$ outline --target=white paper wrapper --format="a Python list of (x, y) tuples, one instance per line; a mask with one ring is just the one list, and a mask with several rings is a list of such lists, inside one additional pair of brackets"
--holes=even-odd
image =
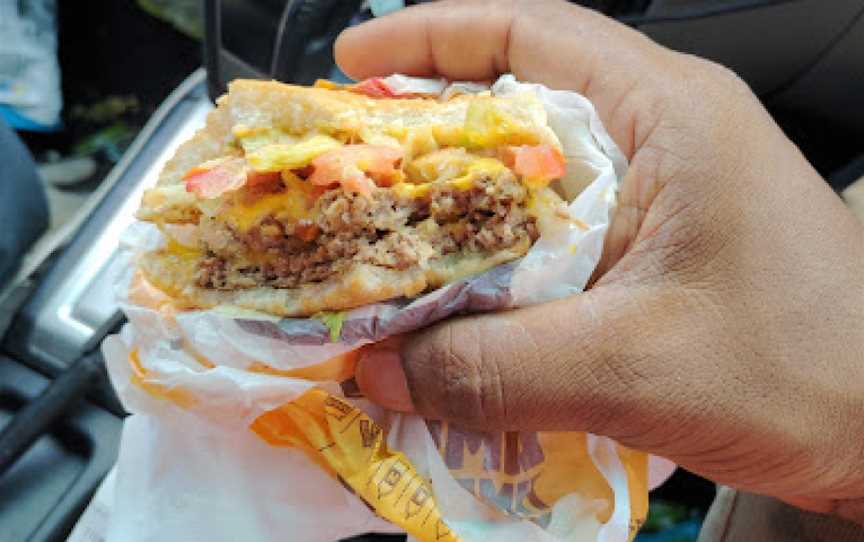
[[(354, 405), (372, 420), (363, 427), (383, 427), (388, 448), (403, 453), (418, 481), (415, 497), (426, 479), (443, 522), (438, 528), (442, 539), (514, 541), (588, 540), (624, 542), (632, 531), (632, 502), (644, 502), (647, 482), (659, 483), (672, 471), (667, 461), (633, 457), (606, 438), (589, 435), (534, 433), (480, 434), (410, 416), (387, 413), (361, 399), (346, 398), (337, 383), (249, 370), (259, 363), (281, 372), (309, 368), (368, 343), (426, 326), (454, 314), (540, 303), (581, 292), (598, 262), (614, 205), (618, 181), (627, 165), (588, 101), (577, 94), (517, 82), (512, 76), (503, 76), (490, 89), (496, 95), (533, 91), (542, 101), (569, 163), (562, 184), (571, 218), (546, 229), (524, 258), (415, 299), (375, 304), (348, 312), (338, 343), (332, 342), (327, 328), (319, 320), (238, 318), (215, 310), (176, 313), (141, 304), (132, 285), (134, 255), (161, 242), (156, 228), (136, 223), (124, 236), (124, 255), (118, 267), (118, 295), (129, 322), (120, 335), (108, 338), (103, 347), (112, 381), (131, 416), (125, 421), (108, 541), (189, 540), (268, 540), (329, 541), (366, 532), (399, 532), (396, 527), (376, 516), (365, 503), (313, 462), (300, 449), (268, 444), (249, 428), (259, 418), (317, 388), (339, 399), (334, 406)], [(476, 85), (393, 76), (385, 81), (400, 92), (475, 92)], [(564, 441), (585, 453), (582, 461), (563, 462), (559, 451)], [(566, 480), (574, 489), (563, 494), (553, 477)], [(410, 520), (409, 492), (403, 501), (395, 500)], [(538, 493), (541, 484), (554, 501)], [(639, 474), (626, 466), (641, 465)], [(139, 365), (130, 365), (130, 354)]]

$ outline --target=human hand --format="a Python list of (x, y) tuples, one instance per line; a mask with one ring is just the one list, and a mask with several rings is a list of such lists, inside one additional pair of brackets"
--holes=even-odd
[(581, 430), (609, 436), (628, 446), (658, 454), (718, 482), (780, 498), (793, 505), (864, 521), (864, 230), (736, 76), (719, 65), (664, 49), (640, 34), (588, 10), (557, 1), (462, 1), (426, 3), (345, 31), (336, 44), (337, 61), (356, 79), (395, 72), (485, 81), (509, 70), (522, 80), (580, 92), (593, 101), (608, 131), (631, 162), (593, 287), (585, 293), (555, 302), (506, 312), (454, 319), (366, 351), (356, 378), (365, 395), (386, 407), (490, 430)]

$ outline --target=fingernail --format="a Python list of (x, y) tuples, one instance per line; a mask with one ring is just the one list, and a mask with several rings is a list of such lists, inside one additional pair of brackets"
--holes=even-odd
[(414, 410), (401, 359), (397, 351), (389, 349), (368, 349), (361, 356), (356, 373), (356, 379), (360, 388), (370, 400), (388, 409), (403, 412), (413, 412)]

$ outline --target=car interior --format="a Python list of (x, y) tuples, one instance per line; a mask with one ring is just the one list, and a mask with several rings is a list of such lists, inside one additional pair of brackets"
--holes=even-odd
[[(194, 133), (232, 78), (247, 77), (308, 84), (319, 78), (347, 80), (334, 64), (331, 45), (340, 31), (374, 16), (368, 1), (354, 0), (207, 0), (203, 1), (204, 62), (167, 96), (116, 164), (63, 223), (49, 231), (49, 211), (45, 195), (40, 192), (35, 161), (12, 132), (0, 130), (0, 148), (15, 158), (4, 164), (13, 182), (0, 184), (0, 199), (16, 199), (15, 212), (0, 218), (0, 520), (2, 540), (65, 540), (95, 491), (116, 460), (124, 412), (109, 385), (99, 347), (103, 339), (123, 326), (124, 318), (113, 297), (112, 268), (120, 234), (131, 223), (144, 188), (154, 183), (161, 167), (181, 142)], [(722, 62), (744, 78), (783, 128), (839, 194), (864, 174), (864, 23), (864, 3), (857, 0), (586, 0), (579, 3), (604, 12), (671, 48)], [(707, 510), (714, 493), (713, 484), (681, 470), (654, 496)], [(401, 540), (399, 536), (370, 535), (366, 540)]]

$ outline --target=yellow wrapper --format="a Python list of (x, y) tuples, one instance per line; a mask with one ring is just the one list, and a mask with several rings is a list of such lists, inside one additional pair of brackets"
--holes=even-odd
[[(449, 526), (436, 501), (434, 488), (429, 478), (420, 474), (406, 455), (389, 447), (386, 440), (387, 430), (347, 399), (313, 386), (298, 397), (255, 417), (247, 428), (270, 445), (299, 449), (318, 467), (337, 480), (378, 515), (403, 529), (421, 542), (445, 542), (463, 540)], [(590, 504), (585, 510), (595, 517), (597, 527), (610, 521), (615, 507), (614, 491), (596, 465), (589, 451), (588, 435), (581, 433), (542, 432), (473, 433), (442, 422), (427, 422), (432, 441), (459, 486), (505, 515), (528, 520), (540, 527), (548, 527), (552, 520), (554, 504), (566, 496), (577, 495)], [(205, 409), (208, 400), (186, 386), (168, 384), (172, 379), (147, 368), (138, 350), (132, 349), (128, 357), (131, 384), (151, 397), (189, 411)], [(629, 503), (628, 540), (632, 540), (647, 515), (647, 456), (616, 445), (615, 449), (626, 479)], [(358, 352), (350, 352), (320, 364), (293, 371), (278, 371), (260, 363), (251, 364), (247, 372), (275, 379), (308, 379), (312, 381), (325, 381), (333, 377), (345, 380), (353, 376)], [(180, 349), (198, 364), (202, 373), (215, 369), (213, 363), (188, 349)]]

